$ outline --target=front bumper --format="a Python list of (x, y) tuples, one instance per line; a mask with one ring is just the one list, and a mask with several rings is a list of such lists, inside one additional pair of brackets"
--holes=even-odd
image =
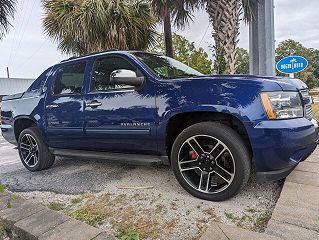
[(306, 159), (316, 148), (318, 141), (318, 124), (316, 120), (309, 120), (305, 118), (300, 118), (296, 119), (271, 121), (262, 121), (257, 124), (251, 123), (246, 123), (246, 128), (249, 136), (255, 162), (257, 174), (257, 180), (264, 181), (278, 180), (286, 177), (298, 164)]

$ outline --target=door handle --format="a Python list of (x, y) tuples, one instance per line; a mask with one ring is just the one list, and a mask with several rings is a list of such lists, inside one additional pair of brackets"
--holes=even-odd
[(102, 105), (102, 103), (97, 101), (93, 101), (89, 103), (86, 103), (86, 107), (96, 108)]
[(59, 107), (59, 105), (55, 104), (49, 104), (51, 105), (47, 105), (46, 108), (49, 109), (54, 109)]

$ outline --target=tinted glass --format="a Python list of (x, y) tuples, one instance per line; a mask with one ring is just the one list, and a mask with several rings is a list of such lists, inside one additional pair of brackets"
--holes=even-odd
[(166, 79), (170, 79), (185, 78), (203, 76), (203, 74), (184, 64), (174, 59), (165, 56), (154, 54), (141, 52), (137, 52), (133, 54), (136, 56), (153, 71), (157, 75), (161, 78)]
[(133, 89), (133, 87), (132, 86), (124, 85), (120, 85), (112, 84), (110, 81), (110, 76), (113, 71), (121, 69), (131, 70), (135, 72), (137, 76), (141, 76), (141, 73), (125, 59), (118, 57), (109, 57), (105, 58), (97, 59), (94, 65), (92, 75), (90, 92), (109, 91), (111, 91), (125, 89)]
[(48, 69), (39, 76), (32, 84), (27, 91), (36, 91), (40, 90), (43, 86), (44, 83), (49, 75), (51, 68)]
[(84, 79), (86, 62), (77, 62), (77, 63), (66, 65), (57, 70), (54, 87), (54, 94), (77, 94), (81, 93), (82, 88)]

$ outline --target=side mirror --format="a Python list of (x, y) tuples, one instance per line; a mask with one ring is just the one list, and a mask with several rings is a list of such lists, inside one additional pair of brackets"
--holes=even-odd
[(110, 78), (111, 83), (120, 85), (123, 84), (136, 87), (138, 88), (143, 86), (145, 79), (144, 77), (137, 77), (136, 73), (134, 71), (122, 69), (118, 69), (120, 70), (116, 70), (111, 73)]

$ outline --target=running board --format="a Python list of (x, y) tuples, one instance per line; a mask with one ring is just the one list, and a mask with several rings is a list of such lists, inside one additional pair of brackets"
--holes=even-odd
[(52, 153), (57, 156), (68, 157), (92, 159), (98, 159), (107, 160), (113, 162), (119, 162), (126, 163), (134, 165), (169, 165), (169, 161), (167, 156), (148, 155), (134, 154), (117, 153), (103, 152), (88, 151), (78, 150), (60, 149), (54, 148), (50, 148), (51, 153)]

